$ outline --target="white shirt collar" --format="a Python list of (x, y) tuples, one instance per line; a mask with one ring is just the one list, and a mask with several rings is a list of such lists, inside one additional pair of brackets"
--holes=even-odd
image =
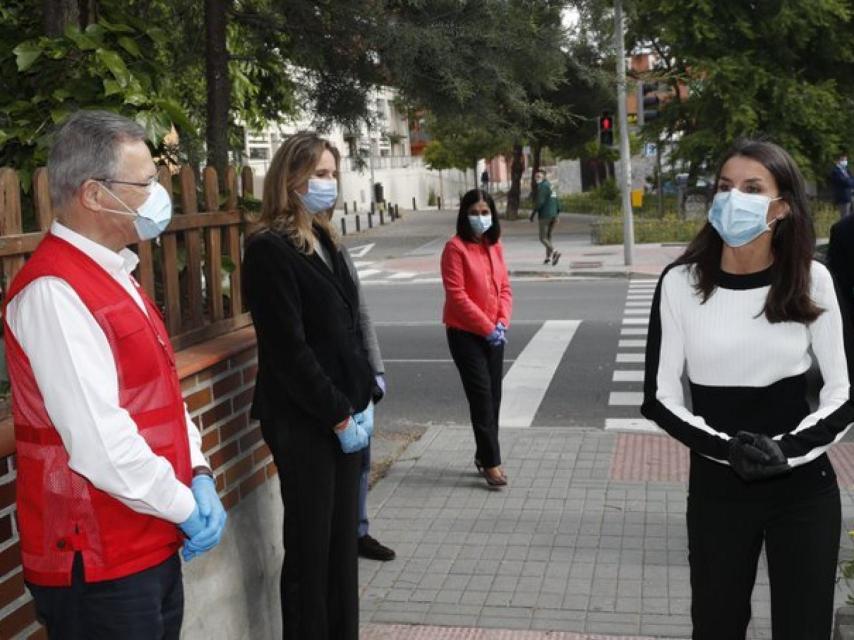
[(129, 275), (137, 266), (139, 262), (138, 256), (127, 248), (123, 248), (120, 252), (116, 253), (103, 245), (99, 244), (63, 225), (59, 221), (54, 221), (51, 226), (50, 232), (57, 237), (68, 242), (88, 256), (109, 273), (114, 274), (121, 271)]

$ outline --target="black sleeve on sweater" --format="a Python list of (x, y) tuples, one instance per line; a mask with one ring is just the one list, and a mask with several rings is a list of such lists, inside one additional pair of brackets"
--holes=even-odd
[[(671, 265), (662, 273), (655, 291), (648, 327), (645, 362), (644, 399), (641, 409), (642, 415), (653, 421), (666, 432), (699, 454), (724, 462), (728, 459), (729, 443), (727, 437), (708, 426), (702, 418), (690, 414), (682, 404), (683, 411), (681, 416), (674, 413), (675, 406), (669, 407), (659, 399), (658, 378), (661, 366), (662, 332), (662, 288), (663, 282), (668, 273), (675, 265)], [(681, 377), (683, 366), (679, 366), (678, 370), (674, 369), (672, 373), (674, 385), (681, 385)], [(665, 336), (671, 339), (675, 336)], [(671, 375), (671, 371), (664, 374)]]

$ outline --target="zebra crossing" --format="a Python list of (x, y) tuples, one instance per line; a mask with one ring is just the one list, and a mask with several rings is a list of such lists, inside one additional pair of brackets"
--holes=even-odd
[(658, 432), (659, 428), (654, 423), (641, 417), (639, 411), (643, 398), (643, 389), (646, 337), (651, 305), (657, 281), (653, 279), (637, 279), (630, 281), (626, 297), (612, 380), (612, 385), (608, 401), (609, 411), (614, 417), (605, 418), (605, 430), (635, 432)]
[(439, 282), (440, 278), (436, 275), (432, 275), (428, 273), (421, 273), (409, 271), (398, 271), (383, 269), (382, 264), (375, 261), (365, 260), (356, 260), (354, 262), (359, 278), (360, 283), (364, 285), (377, 284), (410, 283)]

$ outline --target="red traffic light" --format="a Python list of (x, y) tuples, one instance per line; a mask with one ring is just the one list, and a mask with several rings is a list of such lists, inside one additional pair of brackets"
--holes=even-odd
[(600, 131), (608, 131), (612, 130), (613, 126), (613, 119), (609, 116), (600, 116)]

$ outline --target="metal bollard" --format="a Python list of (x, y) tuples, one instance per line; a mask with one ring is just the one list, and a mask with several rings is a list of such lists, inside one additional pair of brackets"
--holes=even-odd
[(385, 224), (384, 218), (384, 214), (383, 209), (380, 209), (379, 214), (380, 224), (381, 226)]
[(371, 212), (368, 212), (368, 226), (369, 228), (373, 228), (373, 211), (369, 211)]
[(394, 219), (399, 219), (400, 215), (399, 214), (399, 205), (397, 204), (395, 204), (394, 211)]
[(437, 209), (439, 209), (439, 211), (442, 207), (441, 206), (441, 197), (437, 196)]
[(347, 235), (346, 220), (345, 218), (341, 218), (341, 225), (342, 235)]
[(353, 212), (356, 213), (357, 211), (357, 203), (355, 199), (353, 202)]
[(361, 231), (360, 224), (360, 215), (357, 213), (355, 216), (356, 227), (356, 231), (359, 232)]
[(345, 200), (344, 205), (344, 214), (347, 215), (348, 213), (348, 204)]
[(416, 201), (415, 197), (413, 197), (412, 200), (412, 207), (413, 211), (417, 210)]

